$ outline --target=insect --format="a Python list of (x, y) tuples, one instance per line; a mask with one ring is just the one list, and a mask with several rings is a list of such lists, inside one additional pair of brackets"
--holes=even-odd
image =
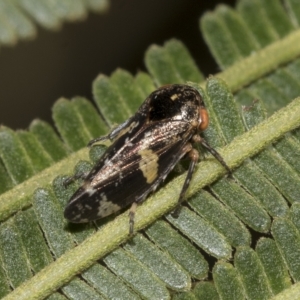
[(74, 223), (80, 223), (92, 221), (109, 215), (132, 203), (132, 208), (129, 213), (130, 233), (133, 233), (135, 208), (137, 204), (143, 202), (149, 193), (154, 191), (165, 179), (180, 159), (187, 156), (191, 159), (186, 177), (178, 201), (179, 206), (183, 200), (196, 164), (199, 158), (199, 152), (193, 147), (193, 143), (201, 143), (230, 173), (230, 170), (222, 158), (204, 139), (200, 137), (199, 133), (208, 127), (208, 115), (201, 96), (195, 88), (187, 85), (174, 84), (161, 87), (149, 95), (134, 115), (107, 135), (90, 141), (89, 145), (108, 139), (112, 141), (112, 143), (90, 172), (84, 178), (83, 185), (74, 193), (66, 207), (64, 213), (65, 218)]

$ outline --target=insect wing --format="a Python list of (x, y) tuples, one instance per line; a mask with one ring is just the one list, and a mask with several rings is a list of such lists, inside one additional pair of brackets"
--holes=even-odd
[[(65, 210), (65, 217), (73, 222), (80, 223), (95, 220), (109, 215), (117, 211), (131, 203), (143, 201), (149, 193), (155, 190), (159, 184), (169, 173), (184, 154), (183, 149), (190, 137), (189, 132), (184, 128), (184, 134), (177, 134), (183, 132), (177, 132), (170, 134), (169, 128), (170, 124), (166, 122), (162, 124), (159, 122), (155, 124), (151, 124), (128, 141), (121, 148), (115, 147), (115, 143), (109, 147), (107, 151), (108, 154), (103, 156), (98, 164), (91, 171), (82, 187), (75, 192)], [(118, 149), (114, 155), (111, 153)], [(176, 128), (180, 128), (177, 123)], [(116, 143), (121, 143), (118, 139)]]

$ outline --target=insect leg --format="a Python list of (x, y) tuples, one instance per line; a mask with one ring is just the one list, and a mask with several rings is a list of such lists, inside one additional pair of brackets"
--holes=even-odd
[(100, 141), (106, 140), (109, 139), (110, 134), (108, 134), (108, 135), (100, 137), (98, 137), (89, 141), (87, 145), (87, 147), (90, 147), (94, 144)]
[(206, 140), (202, 138), (198, 135), (194, 135), (193, 137), (193, 141), (199, 143), (205, 147), (220, 163), (227, 171), (230, 176), (231, 174), (231, 170), (223, 159), (221, 155), (213, 148), (210, 146)]
[(76, 180), (81, 179), (85, 179), (89, 173), (90, 172), (81, 172), (79, 173), (78, 173), (65, 179), (63, 182), (64, 187), (66, 187)]
[(130, 122), (131, 122), (133, 118), (134, 117), (130, 118), (115, 128), (108, 134), (104, 136), (98, 137), (89, 141), (88, 145), (87, 146), (89, 147), (96, 143), (100, 141), (107, 140), (107, 139), (111, 140), (115, 139), (122, 130), (127, 127)]
[(129, 234), (132, 235), (134, 231), (134, 221), (135, 213), (137, 206), (137, 202), (133, 202), (133, 203), (130, 209), (129, 216)]
[[(184, 200), (185, 194), (189, 186), (196, 164), (197, 163), (199, 158), (199, 154), (197, 150), (193, 148), (192, 147), (188, 154), (191, 160), (187, 174), (181, 191), (179, 196), (178, 203), (177, 207), (175, 209), (172, 213), (173, 218), (174, 217), (178, 217), (181, 208), (181, 204)], [(190, 145), (191, 148), (191, 145), (189, 144), (186, 146)]]

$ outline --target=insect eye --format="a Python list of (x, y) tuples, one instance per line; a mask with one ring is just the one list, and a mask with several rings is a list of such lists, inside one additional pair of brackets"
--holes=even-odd
[(203, 107), (202, 106), (199, 110), (199, 117), (200, 123), (198, 129), (201, 131), (205, 130), (208, 126), (209, 122), (209, 118), (207, 110)]

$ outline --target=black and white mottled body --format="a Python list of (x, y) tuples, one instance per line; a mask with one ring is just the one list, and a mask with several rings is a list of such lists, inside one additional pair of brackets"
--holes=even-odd
[[(191, 159), (189, 170), (179, 198), (181, 204), (189, 184), (195, 165), (198, 160), (198, 152), (192, 147), (192, 143), (199, 142), (209, 150), (222, 164), (227, 170), (228, 168), (220, 155), (205, 142), (198, 134), (208, 126), (208, 117), (201, 96), (197, 90), (187, 85), (174, 84), (162, 87), (150, 94), (138, 110), (136, 114), (115, 129), (108, 135), (91, 141), (89, 145), (102, 140), (109, 139), (113, 141), (104, 154), (84, 179), (84, 183), (72, 196), (64, 212), (65, 218), (74, 223), (80, 223), (92, 221), (109, 215), (130, 204), (136, 205), (144, 200), (150, 192), (154, 191), (170, 172), (181, 158), (187, 154)], [(130, 212), (130, 233), (133, 229), (134, 211)]]

